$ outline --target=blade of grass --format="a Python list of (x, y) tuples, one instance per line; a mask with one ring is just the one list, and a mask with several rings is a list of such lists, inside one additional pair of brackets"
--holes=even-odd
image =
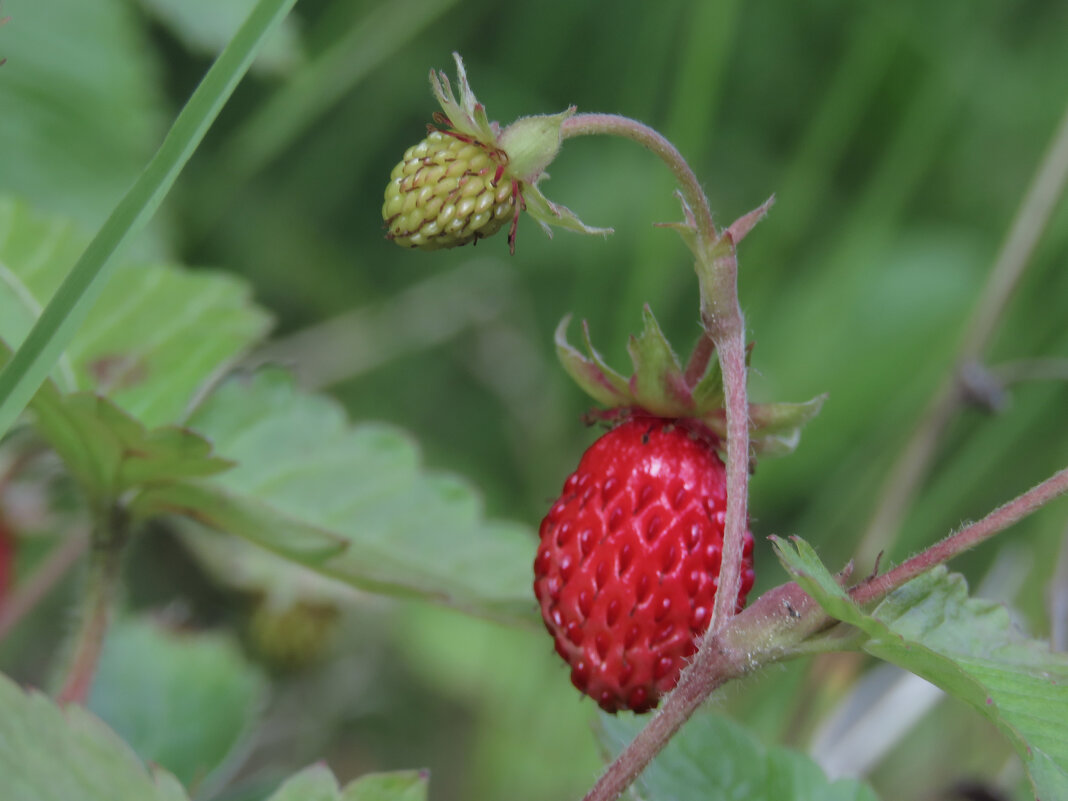
[(259, 0), (246, 21), (216, 61), (178, 116), (159, 149), (133, 186), (117, 205), (43, 311), (24, 342), (0, 374), (0, 437), (8, 430), (31, 399), (77, 331), (107, 279), (112, 256), (132, 233), (142, 227), (156, 210), (250, 65), (267, 34), (291, 9), (297, 0)]
[(265, 102), (229, 137), (220, 163), (228, 166), (234, 176), (245, 179), (264, 169), (317, 120), (375, 69), (380, 67), (404, 45), (455, 5), (458, 0), (396, 0), (379, 6), (360, 18), (352, 27), (312, 61), (301, 68)]
[(237, 190), (269, 166), (368, 75), (395, 56), (400, 49), (453, 7), (459, 0), (394, 0), (382, 4), (359, 17), (346, 32), (310, 61), (302, 66), (229, 135), (216, 160), (216, 168), (199, 197), (207, 200), (197, 209), (189, 242), (198, 242), (210, 233), (227, 208), (237, 202)]

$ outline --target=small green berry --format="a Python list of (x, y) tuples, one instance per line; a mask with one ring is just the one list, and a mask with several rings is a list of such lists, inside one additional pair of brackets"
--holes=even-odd
[(425, 250), (433, 250), (463, 245), (494, 234), (517, 215), (518, 183), (503, 176), (508, 160), (503, 151), (462, 134), (433, 129), (424, 140), (406, 151), (402, 160), (394, 168), (386, 190), (382, 213), (388, 229), (387, 237), (400, 245)]
[(550, 202), (537, 186), (562, 144), (561, 126), (575, 112), (573, 107), (559, 114), (523, 117), (504, 129), (489, 120), (485, 109), (471, 90), (461, 58), (455, 52), (459, 93), (458, 99), (445, 73), (430, 71), (431, 89), (442, 110), (433, 116), (441, 128), (430, 127), (430, 132), (424, 140), (408, 150), (393, 171), (385, 195), (382, 213), (387, 229), (387, 237), (403, 247), (432, 250), (463, 245), (494, 234), (510, 221), (508, 243), (513, 254), (520, 211), (527, 211), (551, 237), (551, 225), (587, 234), (608, 234), (611, 230), (587, 226), (564, 206)]

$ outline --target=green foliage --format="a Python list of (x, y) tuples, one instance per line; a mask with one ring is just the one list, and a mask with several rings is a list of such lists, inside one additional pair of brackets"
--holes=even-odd
[[(249, 304), (248, 291), (241, 282), (222, 274), (190, 273), (168, 265), (127, 263), (117, 266), (99, 301), (78, 331), (74, 341), (53, 373), (64, 389), (84, 391), (64, 395), (49, 381), (39, 390), (32, 403), (38, 429), (63, 457), (69, 469), (91, 496), (104, 501), (145, 484), (226, 469), (230, 464), (211, 455), (211, 444), (190, 432), (176, 427), (205, 383), (266, 332), (267, 314)], [(4, 344), (21, 345), (40, 309), (48, 303), (71, 265), (71, 257), (88, 239), (72, 223), (40, 215), (12, 199), (0, 199), (0, 263), (5, 280), (0, 285), (0, 308), (7, 311), (0, 324), (0, 364), (7, 360)]]
[(168, 629), (146, 620), (128, 619), (115, 624), (106, 642), (87, 706), (125, 740), (143, 761), (161, 766), (190, 788), (210, 786), (213, 778), (243, 746), (255, 728), (266, 699), (266, 683), (262, 675), (245, 660), (231, 639), (222, 634), (204, 634)]
[(7, 59), (0, 77), (0, 108), (5, 109), (5, 123), (0, 130), (0, 186), (4, 193), (18, 193), (45, 207), (88, 224), (98, 225), (148, 160), (162, 132), (164, 105), (159, 66), (146, 47), (146, 36), (130, 3), (119, 0), (103, 0), (90, 6), (74, 0), (56, 0), (45, 5), (34, 0), (4, 0), (0, 15), (11, 19), (0, 31), (0, 56)]
[(243, 76), (268, 31), (289, 11), (296, 0), (258, 0), (243, 25), (230, 41), (175, 121), (159, 148), (74, 264), (11, 359), (0, 372), (0, 435), (6, 433), (60, 358), (88, 314), (111, 272), (112, 258), (118, 248), (151, 217)]
[[(74, 388), (96, 391), (64, 394), (48, 381), (34, 397), (35, 424), (91, 498), (105, 502), (135, 490), (128, 504), (139, 519), (175, 512), (247, 539), (363, 589), (427, 597), (478, 613), (512, 620), (529, 618), (532, 607), (528, 594), (530, 535), (522, 526), (484, 522), (475, 492), (456, 478), (422, 472), (414, 443), (401, 432), (383, 426), (350, 427), (341, 408), (325, 398), (299, 393), (285, 374), (270, 370), (249, 381), (232, 381), (188, 413), (213, 378), (266, 332), (267, 314), (251, 305), (243, 283), (219, 274), (193, 273), (170, 265), (120, 264), (65, 357), (61, 377)], [(75, 229), (10, 201), (0, 202), (0, 261), (7, 266), (0, 302), (7, 309), (0, 335), (20, 344), (37, 310), (49, 300), (80, 242)], [(240, 561), (243, 575), (260, 577), (242, 586), (290, 596), (306, 596), (300, 573), (267, 555), (208, 545), (216, 564)], [(482, 559), (493, 560), (494, 571), (475, 569)], [(189, 481), (230, 470), (215, 481)]]
[[(668, 801), (718, 801), (743, 797), (749, 801), (878, 801), (870, 787), (852, 780), (829, 781), (813, 761), (801, 753), (784, 747), (766, 747), (741, 725), (715, 713), (697, 713), (639, 777), (635, 785), (637, 797)], [(600, 738), (609, 754), (615, 755), (636, 735), (645, 721), (631, 716), (602, 716), (598, 728)]]
[[(76, 704), (62, 709), (41, 693), (22, 691), (16, 684), (0, 674), (0, 767), (5, 778), (1, 797), (6, 801), (58, 801), (77, 798), (81, 801), (190, 801), (176, 777), (158, 767), (149, 771), (125, 743), (97, 717)], [(426, 801), (428, 777), (419, 771), (371, 774), (360, 777), (341, 789), (327, 767), (313, 766), (291, 777), (270, 797), (272, 801)], [(157, 728), (173, 729), (175, 716), (200, 713), (221, 714), (197, 703), (183, 707), (179, 687), (166, 679), (158, 686), (171, 708), (137, 710), (126, 700), (119, 707), (105, 698), (117, 688), (105, 688), (96, 702), (129, 727), (152, 726), (132, 733), (145, 752), (164, 754), (188, 770), (205, 766), (189, 758), (202, 758), (213, 744), (207, 741), (180, 743), (178, 736), (168, 744)], [(206, 649), (196, 646), (194, 657), (179, 657), (182, 665), (201, 669), (229, 671), (209, 644)], [(196, 691), (221, 692), (214, 702), (248, 702), (250, 698), (224, 699), (225, 691), (238, 689), (230, 679), (221, 684), (206, 683)], [(200, 736), (203, 719), (186, 732)], [(141, 696), (141, 704), (160, 703)], [(147, 717), (154, 714), (160, 715), (153, 721)]]
[(301, 393), (284, 372), (268, 370), (247, 379), (232, 379), (213, 393), (189, 420), (189, 425), (213, 441), (218, 452), (237, 463), (234, 469), (208, 481), (176, 483), (147, 490), (137, 504), (137, 512), (176, 511), (289, 556), (326, 575), (363, 589), (423, 597), (479, 614), (511, 620), (527, 620), (532, 614), (528, 573), (533, 538), (523, 526), (484, 521), (478, 498), (469, 486), (455, 477), (423, 472), (412, 439), (393, 428), (377, 425), (351, 426), (340, 406), (324, 397)]
[(355, 780), (343, 788), (339, 788), (337, 781), (329, 770), (322, 766), (314, 766), (304, 770), (288, 780), (267, 801), (424, 801), (427, 797), (427, 776), (423, 773), (415, 771), (369, 774)]
[[(306, 327), (309, 338), (288, 340), (297, 367), (325, 356), (344, 414), (317, 394), (288, 389), (303, 420), (321, 409), (343, 441), (377, 432), (386, 451), (352, 449), (373, 458), (407, 456), (417, 497), (440, 501), (437, 467), (471, 474), (493, 516), (535, 522), (592, 435), (577, 422), (590, 403), (552, 362), (552, 325), (567, 311), (591, 322), (607, 363), (623, 364), (644, 303), (657, 310), (665, 339), (686, 346), (696, 334), (696, 295), (689, 254), (652, 222), (679, 217), (670, 182), (651, 155), (624, 143), (569, 141), (552, 167), (550, 194), (617, 231), (608, 241), (561, 235), (552, 243), (522, 224), (515, 257), (498, 241), (428, 259), (383, 242), (378, 222), (385, 171), (431, 119), (425, 75), (460, 50), (488, 108), (503, 121), (568, 106), (630, 114), (665, 132), (694, 165), (722, 221), (776, 191), (777, 208), (740, 251), (741, 296), (754, 349), (753, 409), (774, 424), (784, 410), (760, 402), (829, 393), (830, 401), (789, 460), (762, 460), (752, 482), (759, 587), (777, 581), (764, 539), (771, 532), (801, 532), (834, 564), (852, 557), (887, 469), (932, 388), (951, 367), (959, 332), (1064, 103), (1063, 4), (1042, 0), (1027, 5), (909, 2), (877, 5), (709, 2), (518, 4), (442, 0), (300, 2), (279, 61), (261, 51), (262, 71), (240, 90), (146, 235), (128, 237), (109, 287), (54, 366), (29, 415), (83, 489), (79, 499), (48, 483), (46, 499), (78, 513), (85, 491), (145, 504), (170, 492), (181, 510), (209, 509), (216, 528), (248, 532), (276, 554), (215, 530), (183, 531), (213, 583), (157, 536), (139, 540), (138, 583), (161, 588), (152, 600), (190, 608), (190, 627), (219, 624), (219, 604), (232, 616), (239, 602), (216, 583), (288, 598), (325, 599), (375, 619), (342, 639), (330, 673), (275, 682), (280, 698), (317, 686), (345, 722), (333, 728), (301, 703), (278, 730), (318, 733), (315, 754), (344, 764), (435, 765), (435, 799), (524, 797), (579, 797), (591, 780), (584, 715), (548, 645), (474, 621), (442, 625), (434, 608), (414, 627), (353, 587), (408, 592), (425, 577), (463, 607), (514, 620), (525, 618), (518, 528), (499, 577), (493, 557), (472, 549), (479, 587), (455, 587), (456, 567), (389, 550), (382, 573), (350, 562), (349, 549), (376, 562), (381, 554), (346, 528), (287, 496), (299, 485), (281, 475), (286, 515), (263, 486), (218, 469), (235, 457), (183, 426), (208, 385), (262, 338), (268, 320), (247, 301), (247, 285), (279, 317), (281, 337)], [(65, 216), (98, 226), (150, 157), (168, 120), (200, 80), (225, 16), (243, 3), (2, 0), (0, 36), (0, 188), (64, 219), (0, 201), (0, 264), (0, 339), (16, 347), (88, 240)], [(1063, 465), (1065, 384), (1048, 381), (1003, 386), (1012, 404), (996, 416), (965, 409), (938, 444), (938, 462), (896, 531), (875, 547), (898, 559)], [(0, 730), (44, 739), (0, 748), (0, 786), (27, 766), (43, 788), (25, 797), (185, 798), (172, 779), (147, 773), (117, 741), (75, 708), (66, 713), (82, 734), (61, 732), (61, 714), (38, 696), (17, 694), (19, 710), (42, 706), (41, 720), (9, 713), (12, 695), (0, 678)], [(1064, 361), (1067, 218), (1060, 206), (986, 355), (992, 364), (1035, 358)], [(1064, 534), (1063, 511), (1053, 506), (1019, 526), (1005, 550), (986, 546), (954, 564), (976, 584), (984, 575), (1037, 632), (1053, 624), (1046, 601)], [(738, 714), (759, 708), (761, 734), (798, 743), (856, 681), (858, 673), (809, 674), (801, 662), (724, 692), (723, 705)], [(935, 797), (971, 771), (1001, 790), (1014, 784), (1007, 746), (992, 727), (973, 727), (982, 750), (949, 740), (923, 753), (898, 749), (873, 779), (886, 797)], [(54, 597), (4, 643), (3, 669), (33, 684), (68, 620)], [(946, 623), (928, 665), (979, 699), (999, 678), (962, 657)], [(51, 768), (72, 737), (118, 778), (109, 791), (69, 787)], [(944, 604), (1000, 642), (999, 615), (954, 597), (949, 579), (910, 611)], [(350, 309), (376, 325), (352, 346), (316, 324)], [(487, 270), (507, 271), (509, 292), (461, 326), (446, 325), (487, 294)], [(16, 587), (66, 529), (23, 538)], [(415, 309), (405, 291), (439, 272), (457, 277), (450, 291)], [(182, 320), (189, 322), (135, 361), (111, 356)], [(299, 449), (260, 443), (240, 453), (290, 465)], [(273, 774), (218, 796), (264, 801)], [(1040, 708), (1034, 721), (1004, 723), (1041, 743), (1049, 722)], [(241, 277), (157, 267), (180, 262), (215, 265)], [(400, 686), (411, 705), (386, 709), (379, 687)], [(998, 696), (996, 714), (1012, 717), (1031, 701)], [(325, 799), (343, 792), (325, 768), (314, 768)], [(399, 649), (421, 663), (413, 678), (388, 657)], [(434, 731), (448, 744), (427, 755), (416, 734)], [(906, 625), (907, 612), (881, 622), (933, 647)], [(466, 487), (442, 508), (480, 506)], [(416, 433), (428, 470), (395, 425)], [(340, 476), (326, 476), (323, 493), (350, 492)], [(923, 725), (940, 731), (947, 714), (943, 703)], [(471, 525), (476, 543), (492, 528), (478, 513)], [(34, 279), (17, 271), (39, 261), (46, 270)], [(387, 428), (347, 420), (386, 419)]]
[[(611, 409), (628, 409), (634, 407), (662, 417), (685, 417), (699, 419), (725, 441), (726, 435), (723, 380), (718, 361), (713, 358), (694, 387), (688, 387), (681, 363), (667, 340), (650, 308), (646, 305), (643, 309), (643, 332), (629, 338), (627, 348), (635, 371), (629, 379), (612, 369), (592, 344), (588, 323), (583, 320), (583, 337), (586, 355), (570, 344), (566, 336), (571, 316), (565, 317), (556, 328), (555, 338), (557, 356), (570, 377), (593, 399)], [(750, 447), (757, 456), (784, 456), (794, 452), (800, 441), (801, 429), (818, 415), (826, 396), (820, 396), (806, 402), (750, 404)]]
[(210, 475), (228, 469), (231, 463), (212, 454), (212, 447), (208, 441), (185, 429), (174, 427), (162, 427), (149, 430), (107, 398), (90, 393), (60, 394), (49, 381), (39, 391), (32, 404), (38, 428), (63, 459), (70, 472), (79, 482), (90, 498), (102, 502), (117, 498), (123, 493), (147, 485), (189, 476)]
[(159, 769), (150, 772), (121, 739), (95, 716), (79, 706), (71, 706), (62, 710), (44, 695), (34, 691), (24, 692), (12, 681), (0, 674), (0, 773), (4, 776), (3, 801), (47, 801), (76, 798), (85, 801), (188, 801), (186, 794), (173, 776)]
[(1038, 798), (1058, 798), (1068, 794), (1068, 742), (1063, 735), (1064, 718), (1068, 715), (1068, 655), (1052, 653), (1047, 644), (1026, 638), (1012, 624), (1004, 606), (968, 597), (965, 579), (938, 566), (890, 594), (870, 615), (855, 606), (809, 545), (797, 538), (793, 548), (778, 540), (778, 554), (800, 585), (816, 599), (832, 617), (859, 628), (867, 637), (860, 646), (867, 652), (916, 673), (984, 714), (1010, 739), (1027, 768)]

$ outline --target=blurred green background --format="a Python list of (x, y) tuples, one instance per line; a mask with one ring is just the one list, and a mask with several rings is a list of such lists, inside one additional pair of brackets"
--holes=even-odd
[[(696, 284), (686, 251), (673, 233), (651, 226), (680, 216), (670, 176), (652, 156), (627, 142), (588, 138), (567, 143), (542, 188), (590, 224), (616, 228), (606, 241), (559, 232), (550, 242), (529, 219), (521, 220), (515, 257), (502, 238), (442, 254), (403, 251), (384, 239), (379, 207), (390, 170), (437, 110), (426, 80), (430, 67), (452, 70), (451, 51), (462, 52), (477, 96), (500, 122), (568, 107), (634, 116), (666, 134), (691, 161), (724, 225), (776, 193), (775, 209), (741, 247), (740, 292), (752, 340), (754, 400), (804, 400), (826, 391), (830, 399), (792, 457), (760, 464), (752, 483), (752, 527), (758, 541), (758, 591), (784, 580), (764, 537), (801, 534), (834, 566), (853, 555), (886, 474), (926, 400), (952, 365), (964, 324), (1068, 99), (1068, 5), (1054, 0), (871, 3), (695, 0), (499, 3), (476, 0), (304, 0), (236, 94), (136, 249), (241, 274), (278, 320), (273, 343), (251, 359), (290, 363), (306, 383), (340, 397), (355, 419), (385, 419), (414, 432), (431, 466), (464, 474), (482, 489), (489, 514), (535, 524), (595, 433), (579, 422), (589, 404), (555, 363), (551, 332), (565, 313), (589, 320), (595, 343), (613, 364), (626, 368), (625, 342), (649, 302), (670, 339), (686, 351), (698, 332)], [(577, 798), (599, 770), (589, 703), (578, 699), (543, 633), (507, 630), (421, 605), (362, 598), (346, 609), (326, 658), (276, 678), (244, 772), (215, 798), (252, 799), (286, 770), (325, 756), (342, 777), (380, 768), (431, 767), (435, 800)], [(127, 188), (248, 4), (242, 0), (4, 0), (0, 48), (0, 190), (96, 227)], [(1015, 384), (1000, 415), (969, 408), (955, 418), (886, 558), (897, 561), (1068, 464), (1068, 382), (1051, 380)], [(945, 702), (873, 774), (883, 798), (927, 798), (964, 777), (997, 776), (1009, 751), (974, 715)], [(987, 353), (991, 364), (1046, 357), (1064, 377), (1068, 350), (1068, 204), (1059, 204)], [(956, 565), (995, 597), (1014, 602), (1025, 628), (1048, 637), (1047, 599), (1068, 511), (1061, 501)], [(213, 585), (164, 531), (140, 541), (130, 564), (130, 606), (140, 610), (183, 602), (194, 625), (243, 627), (248, 613), (239, 598)], [(722, 704), (767, 738), (805, 747), (807, 666), (797, 664), (728, 690)], [(0, 651), (0, 666), (29, 681), (54, 639), (63, 604), (56, 599)]]

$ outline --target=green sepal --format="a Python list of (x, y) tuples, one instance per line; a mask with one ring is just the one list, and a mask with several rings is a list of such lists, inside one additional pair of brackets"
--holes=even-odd
[[(661, 417), (698, 420), (722, 440), (726, 441), (726, 422), (722, 373), (718, 360), (712, 358), (700, 380), (692, 390), (687, 387), (684, 368), (658, 324), (650, 308), (646, 305), (643, 310), (643, 332), (631, 338), (627, 347), (635, 370), (628, 380), (612, 369), (593, 346), (587, 322), (582, 322), (586, 356), (567, 341), (567, 330), (571, 317), (565, 317), (557, 328), (555, 336), (557, 354), (565, 370), (581, 388), (597, 402), (612, 409), (640, 410)], [(753, 456), (780, 456), (790, 454), (799, 445), (801, 428), (820, 411), (826, 396), (822, 395), (802, 403), (767, 403), (750, 405), (750, 449)], [(746, 365), (750, 360), (751, 351), (746, 352)]]
[[(615, 231), (611, 228), (601, 228), (589, 226), (584, 223), (567, 207), (549, 201), (537, 186), (527, 183), (523, 185), (522, 191), (527, 213), (539, 223), (547, 235), (551, 238), (552, 234), (551, 225), (580, 233), (607, 236)], [(547, 177), (544, 173), (541, 178)]]
[(751, 448), (756, 454), (766, 456), (782, 456), (794, 452), (800, 441), (801, 429), (819, 413), (828, 395), (823, 394), (804, 402), (794, 403), (788, 402), (757, 404), (750, 404), (750, 418)]
[(697, 226), (696, 219), (691, 208), (680, 191), (676, 189), (675, 196), (680, 202), (684, 217), (684, 222), (659, 223), (655, 226), (675, 230), (680, 236), (687, 247), (696, 257), (700, 258), (697, 234)]
[[(692, 392), (695, 406), (702, 409), (721, 408), (725, 405), (725, 391), (724, 391), (722, 370), (718, 360), (712, 358), (704, 375)], [(751, 351), (746, 351), (747, 367)]]
[(633, 397), (643, 409), (659, 416), (670, 417), (692, 416), (696, 409), (692, 393), (687, 386), (680, 362), (662, 332), (649, 306), (645, 305), (643, 309), (643, 332), (639, 337), (632, 336), (628, 344), (628, 351), (634, 367), (634, 372), (628, 383)]
[(611, 369), (593, 346), (589, 334), (589, 326), (585, 320), (582, 324), (585, 344), (589, 355), (585, 356), (567, 341), (567, 331), (572, 315), (567, 315), (562, 319), (555, 332), (555, 339), (557, 354), (565, 370), (582, 389), (599, 403), (609, 407), (625, 406), (630, 404), (631, 398), (627, 381), (623, 376)]
[(501, 148), (507, 153), (509, 172), (529, 184), (534, 184), (561, 149), (561, 124), (575, 113), (576, 109), (573, 105), (563, 112), (553, 115), (537, 115), (520, 118), (509, 125), (500, 135), (498, 141)]
[(475, 138), (485, 143), (496, 143), (496, 134), (483, 105), (479, 103), (470, 86), (462, 59), (455, 51), (453, 55), (457, 68), (457, 82), (460, 94), (459, 102), (456, 98), (449, 80), (444, 71), (430, 70), (430, 81), (433, 93), (441, 106), (451, 125), (456, 131)]

